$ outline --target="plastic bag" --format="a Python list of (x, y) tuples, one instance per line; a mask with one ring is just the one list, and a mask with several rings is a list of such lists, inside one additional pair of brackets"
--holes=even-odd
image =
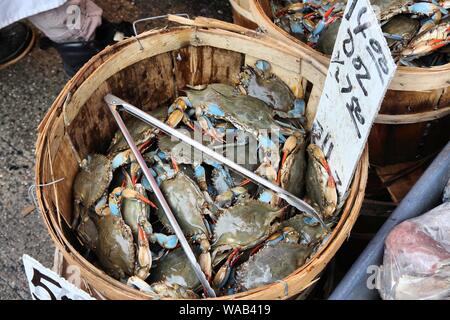
[(378, 284), (381, 297), (386, 300), (421, 299), (450, 299), (450, 202), (447, 202), (420, 216), (403, 222), (394, 228), (386, 239), (383, 266), (379, 274)]

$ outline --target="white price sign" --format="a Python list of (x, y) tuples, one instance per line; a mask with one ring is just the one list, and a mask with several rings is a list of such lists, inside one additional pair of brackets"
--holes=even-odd
[(338, 194), (342, 201), (351, 181), (357, 164), (364, 148), (374, 120), (377, 115), (388, 86), (394, 75), (396, 66), (369, 0), (349, 0), (346, 7), (335, 45), (323, 91), (313, 125), (312, 134), (313, 143), (321, 147), (327, 159), (336, 182)]
[(35, 300), (96, 300), (88, 294), (75, 286), (54, 272), (48, 269), (31, 257), (25, 254), (23, 257), (23, 262), (32, 297)]

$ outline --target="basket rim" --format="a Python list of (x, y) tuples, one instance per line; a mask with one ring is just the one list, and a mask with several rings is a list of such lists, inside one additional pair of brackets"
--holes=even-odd
[[(290, 284), (297, 285), (307, 273), (320, 268), (326, 265), (348, 236), (355, 222), (362, 204), (368, 172), (368, 150), (366, 146), (357, 167), (348, 197), (344, 205), (340, 219), (326, 243), (311, 257), (309, 261), (285, 279)], [(36, 144), (36, 156), (35, 177), (36, 185), (42, 184), (41, 177), (41, 168), (44, 164), (48, 149), (48, 134), (53, 127), (56, 113), (61, 112), (65, 104), (66, 94), (81, 84), (89, 77), (95, 76), (96, 72), (102, 67), (103, 63), (95, 68), (95, 62), (105, 56), (112, 60), (120, 52), (135, 44), (136, 40), (132, 38), (116, 44), (107, 48), (92, 58), (63, 88), (39, 126), (38, 138)], [(36, 190), (40, 213), (55, 244), (69, 261), (76, 262), (81, 269), (81, 273), (93, 281), (101, 281), (107, 286), (112, 286), (121, 291), (130, 298), (143, 299), (148, 299), (149, 296), (114, 279), (88, 261), (78, 253), (57, 225), (55, 218), (56, 214), (52, 208), (46, 204), (43, 187)], [(242, 298), (259, 298), (258, 293), (264, 292), (278, 288), (279, 292), (284, 291), (284, 285), (278, 282), (233, 295), (216, 298), (222, 300)], [(201, 29), (194, 27), (179, 27), (166, 30), (156, 30), (143, 33), (137, 37), (142, 39), (176, 31), (180, 29), (188, 29), (194, 32), (205, 32), (212, 33), (218, 36), (228, 31), (209, 29)], [(254, 41), (254, 37), (246, 35), (231, 33), (236, 36), (243, 37), (248, 41)], [(318, 271), (303, 287), (304, 290), (318, 275)], [(271, 41), (264, 45), (274, 46), (278, 41)], [(285, 53), (283, 48), (273, 47), (280, 52)], [(280, 299), (291, 296), (277, 295)], [(299, 293), (294, 290), (294, 294)]]
[[(390, 90), (409, 91), (416, 91), (411, 89), (410, 89), (402, 82), (404, 78), (409, 77), (429, 75), (429, 80), (431, 80), (438, 75), (447, 76), (446, 81), (442, 81), (442, 84), (434, 87), (430, 84), (422, 89), (418, 88), (418, 90), (429, 90), (446, 88), (450, 82), (450, 62), (444, 65), (425, 68), (402, 66), (398, 66), (394, 77), (389, 88)], [(278, 26), (271, 20), (265, 12), (261, 4), (260, 0), (248, 0), (250, 7), (250, 12), (255, 20), (255, 15), (263, 20), (254, 21), (257, 25), (265, 27), (269, 26), (274, 32), (285, 38), (286, 38), (299, 48), (316, 57), (323, 64), (328, 67), (330, 60), (330, 56), (324, 54), (300, 41)]]

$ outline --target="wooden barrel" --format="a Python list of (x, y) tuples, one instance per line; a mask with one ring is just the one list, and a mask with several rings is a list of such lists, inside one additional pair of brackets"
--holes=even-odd
[[(131, 38), (107, 48), (90, 60), (67, 84), (57, 98), (40, 125), (36, 151), (36, 180), (38, 200), (41, 214), (57, 247), (63, 254), (68, 263), (79, 267), (84, 284), (96, 295), (108, 299), (149, 299), (149, 296), (113, 279), (78, 253), (79, 244), (69, 226), (72, 221), (72, 185), (79, 168), (79, 162), (89, 154), (104, 151), (117, 128), (113, 118), (102, 98), (108, 93), (112, 93), (145, 110), (151, 110), (161, 105), (170, 103), (186, 85), (196, 85), (218, 82), (231, 84), (235, 82), (243, 64), (254, 64), (256, 58), (269, 61), (277, 75), (292, 87), (298, 88), (307, 82), (318, 88), (322, 86), (326, 70), (319, 66), (315, 67), (307, 55), (295, 55), (279, 41), (233, 25), (223, 24), (230, 29), (242, 31), (238, 33), (212, 27), (204, 28), (187, 26), (144, 33), (137, 38)], [(308, 262), (285, 279), (283, 283), (276, 283), (238, 294), (222, 297), (222, 299), (283, 299), (295, 296), (312, 284), (348, 236), (357, 217), (364, 197), (368, 167), (368, 153), (366, 149), (357, 167), (348, 197), (345, 203), (339, 220), (328, 240)], [(193, 24), (214, 26), (216, 22), (200, 23), (208, 20), (199, 19)], [(317, 100), (309, 99), (307, 108), (313, 108)]]
[[(369, 139), (369, 145), (370, 163), (381, 166), (420, 160), (436, 153), (447, 143), (450, 138), (450, 64), (428, 68), (399, 67), (384, 100)], [(230, 0), (233, 9), (248, 20), (247, 24), (252, 23), (268, 34), (280, 40), (288, 41), (294, 46), (299, 47), (310, 53), (312, 57), (325, 64), (329, 65), (329, 57), (313, 49), (274, 24), (272, 20), (269, 0)], [(242, 19), (234, 21), (239, 24)]]

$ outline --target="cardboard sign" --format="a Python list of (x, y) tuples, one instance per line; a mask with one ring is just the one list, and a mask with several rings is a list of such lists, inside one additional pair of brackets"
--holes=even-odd
[(349, 0), (346, 7), (336, 41), (322, 95), (318, 107), (312, 130), (312, 142), (321, 147), (327, 159), (336, 183), (338, 193), (341, 201), (345, 200), (345, 195), (350, 184), (357, 164), (364, 148), (374, 120), (378, 112), (387, 89), (395, 73), (396, 66), (369, 0)]
[(88, 294), (47, 268), (31, 257), (25, 254), (23, 257), (23, 261), (24, 267), (33, 300), (96, 300)]

